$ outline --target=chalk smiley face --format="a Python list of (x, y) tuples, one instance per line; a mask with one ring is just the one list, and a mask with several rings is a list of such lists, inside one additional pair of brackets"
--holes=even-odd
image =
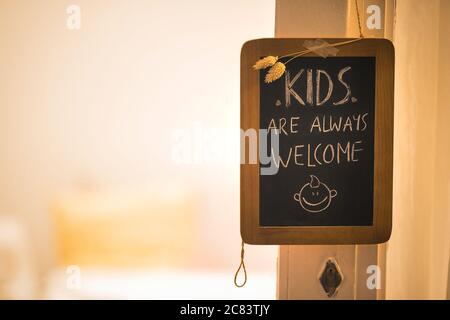
[(303, 185), (299, 192), (294, 194), (294, 200), (300, 203), (301, 207), (305, 210), (312, 213), (316, 213), (321, 212), (327, 209), (330, 205), (331, 201), (337, 194), (337, 190), (331, 190), (327, 185), (323, 183), (314, 175), (310, 175), (311, 181)]

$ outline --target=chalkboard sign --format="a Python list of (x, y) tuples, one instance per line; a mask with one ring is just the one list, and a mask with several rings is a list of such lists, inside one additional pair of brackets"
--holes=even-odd
[(260, 72), (260, 129), (279, 130), (279, 155), (273, 155), (274, 160), (271, 164), (277, 166), (278, 172), (273, 175), (260, 175), (260, 226), (368, 226), (373, 224), (373, 176), (375, 81), (375, 57), (329, 57), (325, 59), (318, 57), (300, 57), (288, 63), (285, 78), (268, 84), (264, 82), (264, 73)]
[[(380, 243), (388, 240), (391, 230), (392, 208), (392, 165), (394, 53), (391, 43), (386, 40), (373, 39), (357, 41), (338, 48), (337, 56), (323, 58), (311, 53), (291, 59), (291, 55), (275, 59), (286, 67), (281, 77), (267, 83), (267, 70), (254, 71), (251, 66), (258, 60), (267, 56), (276, 57), (299, 51), (299, 47), (307, 39), (261, 39), (247, 42), (242, 49), (241, 66), (241, 127), (244, 133), (241, 137), (245, 157), (247, 131), (257, 128), (259, 140), (259, 163), (241, 163), (241, 232), (244, 242), (258, 244), (337, 244)], [(330, 43), (342, 42), (344, 39), (325, 39)]]

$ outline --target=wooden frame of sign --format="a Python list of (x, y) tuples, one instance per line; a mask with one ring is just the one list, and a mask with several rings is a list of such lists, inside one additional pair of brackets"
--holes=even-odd
[[(284, 206), (280, 199), (284, 196), (278, 187), (271, 188), (269, 179), (263, 191), (261, 183), (259, 155), (257, 164), (241, 163), (241, 235), (244, 242), (251, 244), (368, 244), (383, 243), (390, 238), (392, 224), (393, 133), (394, 95), (394, 49), (390, 41), (383, 39), (364, 39), (338, 47), (337, 57), (346, 57), (350, 59), (358, 57), (373, 57), (373, 92), (373, 130), (370, 134), (371, 148), (370, 159), (373, 164), (367, 172), (367, 177), (373, 169), (370, 180), (371, 190), (363, 195), (368, 198), (356, 206), (346, 206), (346, 203), (356, 203), (358, 199), (345, 195), (345, 190), (333, 191), (328, 200), (324, 198), (330, 210), (335, 210), (337, 215), (348, 216), (340, 220), (334, 220), (330, 218), (318, 218), (324, 212), (315, 214), (313, 210), (302, 211), (306, 205), (302, 201), (302, 193), (289, 193), (286, 197), (290, 202)], [(264, 77), (268, 69), (256, 71), (251, 68), (259, 58), (270, 56), (281, 56), (304, 50), (303, 44), (306, 39), (261, 39), (248, 41), (243, 45), (241, 53), (241, 130), (261, 128), (261, 107), (266, 103), (261, 96)], [(339, 176), (340, 168), (352, 168), (352, 163), (338, 166), (329, 166), (323, 170), (323, 176), (335, 178), (335, 186), (355, 179)], [(349, 213), (346, 208), (364, 208), (370, 201), (370, 224), (357, 212)], [(287, 218), (279, 218), (295, 204), (299, 209), (298, 221)], [(313, 195), (317, 195), (319, 189), (313, 189), (322, 182), (312, 173), (310, 187)], [(305, 82), (321, 77), (320, 71), (318, 76), (306, 66), (303, 73), (297, 73), (299, 80), (308, 72), (313, 72)], [(295, 167), (287, 179), (310, 169), (307, 165)], [(312, 52), (298, 58), (300, 66), (303, 58), (314, 57), (332, 62), (334, 57), (322, 58)], [(335, 77), (335, 88), (344, 83), (346, 76), (340, 73), (340, 79), (335, 75), (329, 75), (328, 79)], [(336, 208), (332, 209), (331, 199), (338, 191), (341, 198), (341, 206), (336, 199)], [(285, 75), (273, 83), (286, 88), (286, 70)], [(290, 107), (286, 101), (277, 100), (276, 107)], [(343, 42), (350, 39), (322, 39), (329, 43)], [(349, 188), (361, 188), (356, 185), (348, 184)], [(318, 88), (317, 101), (322, 99)], [(321, 61), (306, 60), (320, 65)], [(366, 79), (365, 72), (358, 79)], [(360, 85), (360, 93), (367, 86)], [(285, 110), (295, 110), (295, 105), (290, 105), (291, 109)], [(266, 90), (270, 90), (272, 84), (268, 84)], [(291, 82), (296, 73), (291, 73)], [(322, 133), (321, 137), (331, 137)], [(308, 104), (303, 97), (304, 106)], [(303, 100), (298, 96), (297, 101)], [(312, 205), (316, 203), (305, 202)], [(357, 116), (353, 115), (353, 121)]]

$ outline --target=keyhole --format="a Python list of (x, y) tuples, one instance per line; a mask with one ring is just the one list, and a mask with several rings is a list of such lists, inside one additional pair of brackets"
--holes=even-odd
[(328, 297), (331, 297), (336, 294), (336, 292), (342, 281), (342, 277), (334, 262), (332, 261), (327, 261), (327, 263), (324, 269), (320, 278), (320, 282), (325, 292), (327, 293)]

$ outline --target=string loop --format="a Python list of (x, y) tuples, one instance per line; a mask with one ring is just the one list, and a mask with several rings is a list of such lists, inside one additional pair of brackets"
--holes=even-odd
[[(244, 256), (245, 252), (244, 247), (244, 241), (242, 241), (241, 246), (241, 251), (240, 264), (235, 274), (234, 279), (234, 283), (236, 287), (240, 288), (244, 286), (246, 286), (245, 285), (247, 281), (247, 274), (245, 265), (244, 260)], [(242, 283), (240, 284), (238, 283), (237, 278), (239, 274), (241, 269), (243, 270), (244, 274), (244, 279)]]

